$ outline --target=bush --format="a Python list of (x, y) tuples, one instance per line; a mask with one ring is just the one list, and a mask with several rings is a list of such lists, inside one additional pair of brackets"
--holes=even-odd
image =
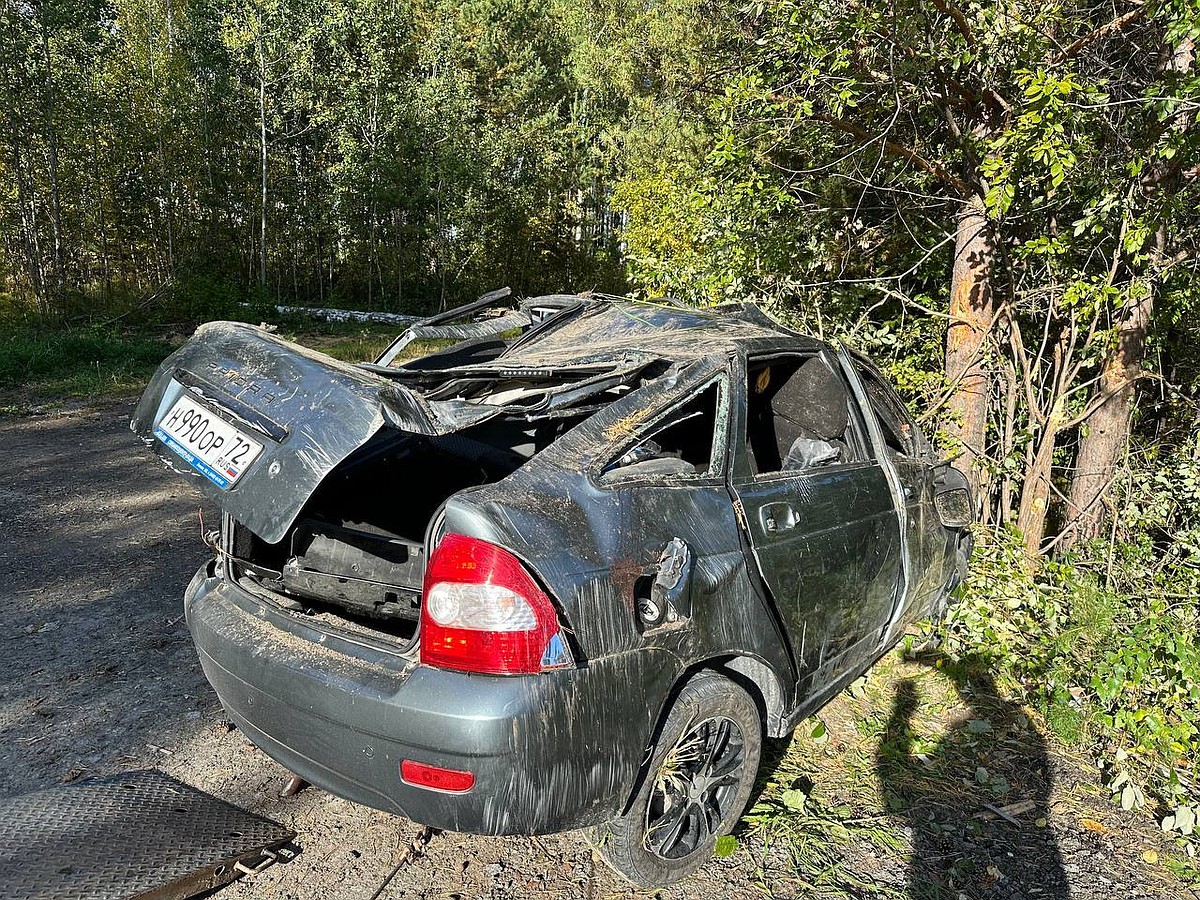
[(1200, 803), (1196, 748), (1200, 730), (1200, 502), (1200, 467), (1193, 443), (1142, 473), (1130, 474), (1118, 487), (1116, 539), (1083, 546), (1067, 556), (1032, 569), (1024, 561), (1019, 534), (1005, 530), (980, 530), (969, 578), (942, 628), (948, 652), (958, 655), (987, 653), (993, 666), (1041, 710), (1049, 727), (1067, 742), (1087, 746), (1105, 771), (1105, 781), (1125, 807), (1143, 804), (1147, 788), (1167, 811)]

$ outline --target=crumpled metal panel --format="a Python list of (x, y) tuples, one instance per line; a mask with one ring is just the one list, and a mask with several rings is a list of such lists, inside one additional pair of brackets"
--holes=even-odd
[(12, 900), (104, 900), (120, 898), (184, 898), (217, 887), (238, 876), (237, 862), (252, 868), (265, 851), (279, 848), (295, 834), (273, 821), (242, 810), (156, 771), (144, 770), (0, 799), (0, 896)]

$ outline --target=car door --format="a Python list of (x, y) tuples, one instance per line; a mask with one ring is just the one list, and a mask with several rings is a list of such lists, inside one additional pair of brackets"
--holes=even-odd
[[(886, 473), (872, 451), (863, 418), (832, 355), (825, 351), (812, 355), (783, 354), (746, 360), (739, 386), (745, 393), (733, 448), (735, 459), (731, 484), (741, 510), (742, 525), (761, 574), (785, 622), (800, 671), (797, 701), (820, 691), (874, 655), (894, 610), (901, 573), (899, 520)], [(818, 452), (798, 461), (787, 445), (795, 440), (837, 445), (837, 456)], [(817, 374), (802, 379), (806, 365)]]
[(919, 428), (895, 392), (875, 367), (860, 357), (850, 357), (855, 373), (860, 380), (879, 428), (883, 444), (882, 450), (894, 466), (905, 500), (904, 522), (909, 563), (908, 589), (897, 613), (897, 628), (920, 617), (931, 594), (940, 589), (944, 581), (945, 530), (933, 504), (935, 487), (929, 446)]
[(771, 610), (753, 588), (727, 480), (730, 415), (733, 398), (728, 370), (681, 388), (678, 401), (654, 415), (632, 435), (613, 448), (597, 477), (604, 497), (616, 506), (614, 558), (624, 561), (613, 569), (618, 592), (628, 600), (639, 631), (656, 645), (669, 649), (685, 661), (701, 652), (747, 653), (766, 662), (776, 674), (791, 676), (791, 661)]

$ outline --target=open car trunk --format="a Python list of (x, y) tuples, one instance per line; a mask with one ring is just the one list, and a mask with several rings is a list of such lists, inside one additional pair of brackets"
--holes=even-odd
[(281, 540), (313, 492), (335, 467), (387, 425), (409, 433), (430, 434), (452, 430), (453, 423), (439, 422), (419, 395), (384, 378), (293, 345), (252, 326), (219, 322), (200, 327), (193, 338), (163, 362), (135, 409), (131, 428), (152, 445), (172, 470), (198, 477), (201, 490), (225, 511), (269, 543)]
[(409, 638), (418, 620), (428, 532), (443, 503), (460, 490), (505, 478), (567, 430), (662, 369), (653, 356), (530, 365), (502, 356), (504, 346), (464, 364), (463, 344), (417, 360), (411, 367), (351, 366), (272, 336), (261, 329), (236, 323), (209, 323), (161, 365), (136, 408), (131, 426), (173, 470), (195, 477), (201, 490), (226, 513), (226, 545), (237, 576), (301, 609), (325, 610)]
[(533, 424), (505, 417), (449, 435), (423, 435), (384, 431), (335, 468), (310, 498), (281, 540), (270, 543), (232, 519), (228, 547), (236, 578), (277, 595), (292, 606), (344, 626), (349, 623), (408, 640), (414, 633), (419, 616), (428, 536), (446, 499), (462, 490), (501, 479), (518, 468), (572, 424), (568, 419)]

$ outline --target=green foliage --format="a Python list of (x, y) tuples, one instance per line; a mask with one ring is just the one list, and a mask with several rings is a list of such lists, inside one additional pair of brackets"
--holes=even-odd
[(1141, 784), (1172, 805), (1200, 800), (1195, 751), (1200, 735), (1200, 614), (1195, 599), (1200, 593), (1200, 469), (1194, 440), (1178, 449), (1155, 470), (1133, 473), (1119, 489), (1123, 508), (1113, 541), (1097, 542), (1030, 574), (1017, 535), (1002, 531), (981, 532), (969, 580), (943, 628), (948, 648), (959, 653), (986, 652), (1041, 707), (1048, 723), (1065, 741), (1090, 748), (1102, 762), (1107, 782), (1124, 805), (1142, 805)]
[(172, 348), (168, 342), (139, 335), (129, 335), (109, 329), (88, 329), (64, 330), (43, 328), (9, 328), (0, 334), (0, 390), (5, 396), (25, 402), (66, 397), (94, 397), (128, 392), (143, 383)]
[[(74, 316), (83, 305), (113, 315), (151, 296), (161, 302), (163, 283), (207, 280), (216, 296), (427, 311), (507, 283), (518, 290), (569, 288), (581, 283), (621, 289), (611, 215), (604, 205), (613, 167), (596, 166), (603, 125), (614, 118), (589, 99), (567, 35), (568, 20), (557, 3), (502, 0), (383, 2), (376, 0), (207, 0), (182, 6), (161, 0), (64, 0), (55, 3), (6, 5), (0, 23), (0, 107), (10, 125), (0, 143), (0, 270), (7, 289), (44, 313)], [(189, 298), (185, 305), (204, 315), (206, 305)]]

